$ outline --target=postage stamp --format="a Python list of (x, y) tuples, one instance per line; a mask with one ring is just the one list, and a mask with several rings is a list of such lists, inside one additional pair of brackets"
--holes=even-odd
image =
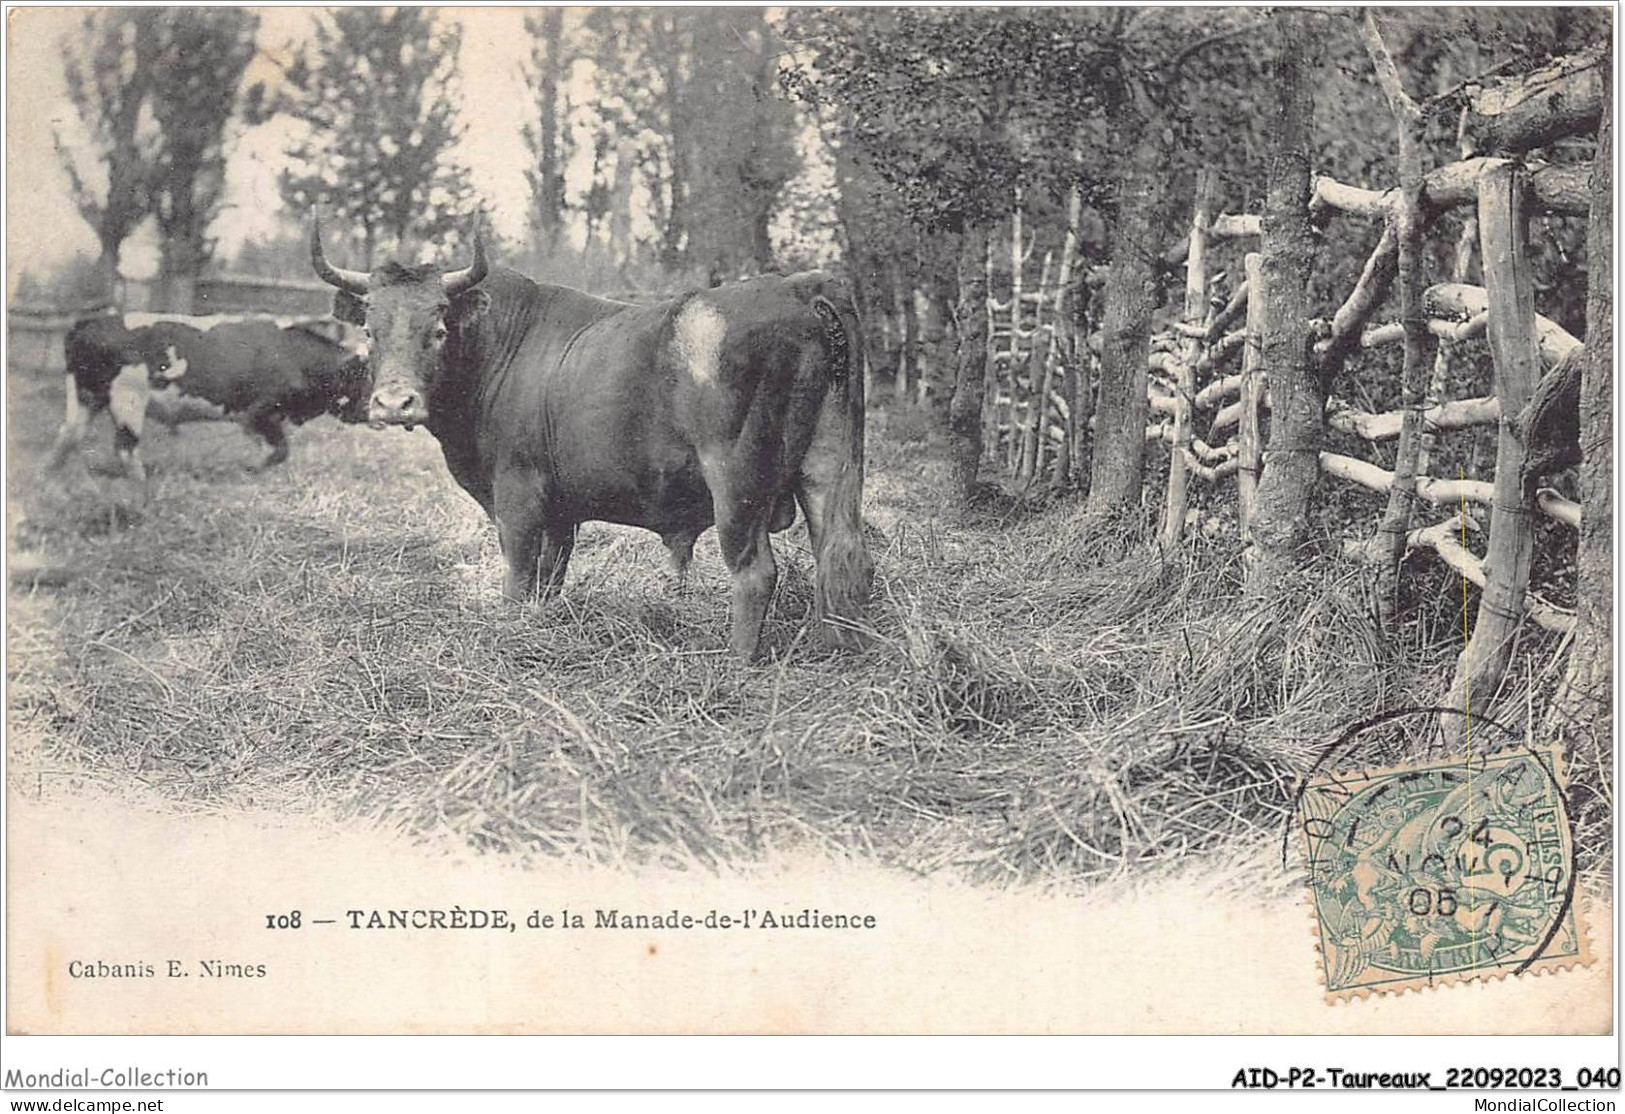
[(1310, 893), (1328, 1001), (1585, 964), (1590, 960), (1575, 898), (1574, 857), (1560, 750), (1555, 747), (1456, 757), (1385, 770), (1315, 775), (1300, 796), (1296, 818), (1304, 839)]

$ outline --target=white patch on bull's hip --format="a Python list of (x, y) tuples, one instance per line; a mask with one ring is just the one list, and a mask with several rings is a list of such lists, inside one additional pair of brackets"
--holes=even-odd
[(721, 347), (726, 330), (726, 321), (718, 308), (694, 298), (679, 314), (674, 325), (674, 334), (677, 353), (697, 382), (714, 384), (719, 376)]
[(148, 380), (149, 370), (145, 362), (123, 366), (110, 387), (110, 409), (115, 422), (138, 437), (142, 432), (150, 391)]

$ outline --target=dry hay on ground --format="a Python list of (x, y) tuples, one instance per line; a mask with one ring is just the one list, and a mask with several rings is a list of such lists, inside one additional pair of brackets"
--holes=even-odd
[(429, 434), (342, 427), (322, 418), (296, 433), (288, 467), (250, 477), (255, 447), (228, 426), (148, 439), (153, 498), (141, 503), (116, 480), (38, 471), (60, 408), (58, 383), (12, 381), (11, 549), (75, 570), (63, 583), (12, 581), (9, 630), (13, 786), (33, 794), (86, 781), (132, 784), (182, 810), (255, 808), (363, 819), (418, 837), (450, 838), (495, 852), (579, 857), (596, 863), (718, 867), (813, 851), (984, 882), (1075, 885), (1278, 839), (1296, 777), (1343, 725), (1385, 703), (1437, 695), (1449, 666), (1448, 644), (1384, 655), (1336, 569), (1307, 584), (1304, 604), (1258, 612), (1238, 606), (1235, 548), (1209, 544), (1165, 562), (1115, 524), (1106, 539), (1068, 503), (1001, 516), (957, 516), (940, 498), (947, 467), (931, 443), (872, 440), (868, 509), (877, 564), (874, 650), (860, 657), (825, 654), (808, 636), (812, 570), (800, 526), (778, 539), (782, 579), (758, 665), (742, 666), (726, 654), (726, 577), (710, 538), (702, 541), (686, 594), (671, 591), (657, 538), (600, 524), (584, 528), (563, 597), (545, 605), (511, 606), (499, 597), (500, 559), (490, 527), (449, 478)]

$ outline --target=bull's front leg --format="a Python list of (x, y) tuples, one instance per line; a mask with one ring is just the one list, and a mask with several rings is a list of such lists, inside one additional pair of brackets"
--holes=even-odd
[(271, 451), (259, 465), (250, 467), (250, 471), (261, 471), (275, 467), (285, 462), (289, 455), (287, 437), (283, 427), (280, 407), (275, 404), (259, 404), (250, 409), (244, 417), (245, 426), (264, 440)]
[(696, 532), (682, 531), (662, 535), (662, 540), (668, 551), (669, 584), (674, 594), (683, 594), (686, 588), (688, 573), (692, 560), (694, 547), (698, 536)]
[(507, 567), (504, 583), (504, 595), (519, 602), (534, 599), (545, 601), (558, 594), (563, 585), (575, 541), (575, 526), (528, 531), (510, 529), (505, 522), (499, 532)]
[(519, 601), (550, 598), (561, 590), (575, 542), (576, 524), (549, 521), (544, 501), (537, 497), (536, 487), (521, 480), (507, 479), (496, 484), (494, 506), (499, 539), (507, 566), (504, 582), (504, 596)]
[(139, 455), (139, 445), (144, 426), (149, 394), (145, 364), (123, 367), (110, 388), (110, 406), (115, 428), (115, 454), (127, 476), (144, 487), (147, 477), (145, 466)]

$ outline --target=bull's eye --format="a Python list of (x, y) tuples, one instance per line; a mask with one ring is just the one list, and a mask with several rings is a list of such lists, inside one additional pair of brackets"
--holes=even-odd
[(432, 331), (432, 338), (436, 343), (440, 343), (444, 341), (448, 334), (448, 328), (443, 322), (435, 325)]

